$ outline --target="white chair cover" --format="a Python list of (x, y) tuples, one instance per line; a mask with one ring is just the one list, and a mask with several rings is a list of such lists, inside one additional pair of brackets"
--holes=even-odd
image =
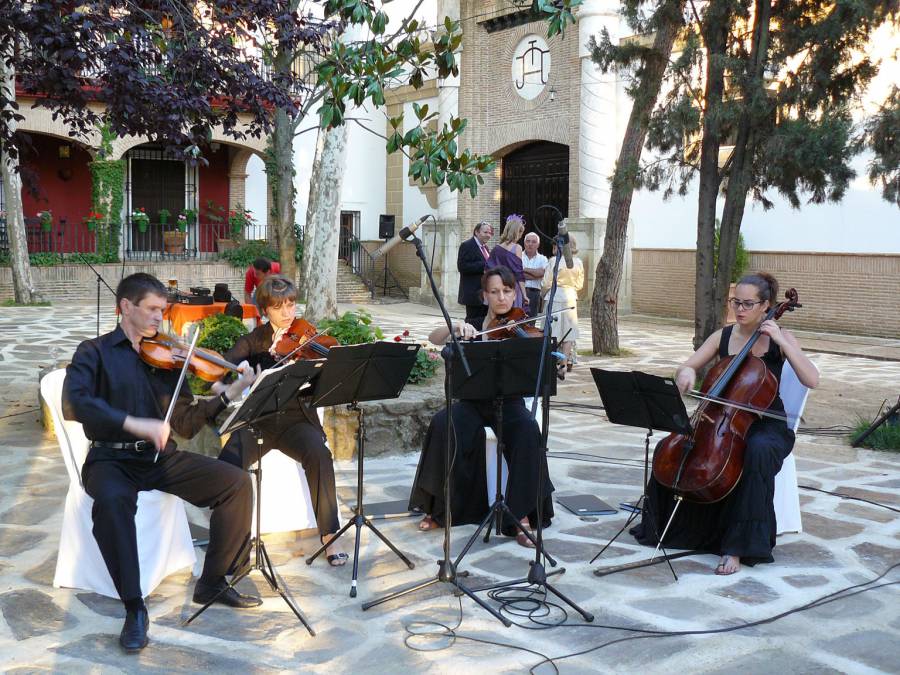
[[(55, 587), (80, 588), (113, 598), (119, 597), (93, 535), (91, 513), (93, 501), (83, 490), (80, 473), (89, 445), (80, 423), (63, 420), (61, 400), (65, 369), (58, 369), (45, 376), (40, 383), (41, 396), (47, 405), (70, 480), (65, 506), (54, 583)], [(136, 523), (142, 594), (146, 597), (171, 573), (194, 565), (196, 559), (183, 503), (179, 497), (154, 490), (139, 492)]]
[[(308, 529), (317, 527), (308, 484), (303, 467), (298, 463), (278, 450), (273, 448), (262, 459), (262, 492), (260, 522), (261, 534)], [(323, 408), (317, 410), (321, 423), (324, 416)], [(255, 512), (252, 528), (255, 534)]]
[[(795, 459), (793, 452), (788, 455), (775, 479), (774, 503), (778, 534), (789, 532), (802, 532), (802, 527)], [(785, 360), (780, 383), (780, 394), (788, 419), (788, 426), (796, 433), (809, 393), (808, 388), (801, 384), (789, 362)]]
[[(491, 427), (484, 427), (486, 436), (485, 452), (487, 492), (488, 503), (492, 504), (496, 495), (496, 471), (497, 463), (496, 459), (497, 439), (496, 435)], [(501, 457), (501, 484), (503, 493), (506, 494), (506, 486), (508, 478), (508, 468), (505, 457)], [(542, 422), (542, 403), (539, 398), (536, 411), (536, 419), (540, 429)], [(530, 410), (533, 398), (529, 397), (524, 399), (526, 408)]]

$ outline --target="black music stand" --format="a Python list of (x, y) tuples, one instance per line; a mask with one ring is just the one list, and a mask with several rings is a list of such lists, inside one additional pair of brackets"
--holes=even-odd
[(358, 405), (359, 401), (380, 400), (397, 398), (404, 388), (420, 347), (410, 343), (377, 342), (366, 344), (331, 348), (311, 396), (313, 407), (348, 404), (348, 409), (359, 413), (359, 423), (357, 437), (358, 456), (357, 489), (357, 503), (353, 510), (354, 515), (328, 542), (324, 544), (305, 561), (310, 564), (352, 526), (356, 527), (353, 568), (350, 596), (356, 598), (361, 529), (364, 524), (412, 570), (415, 565), (381, 533), (364, 513), (363, 492), (363, 480), (365, 439), (364, 412)]
[(245, 428), (256, 437), (257, 456), (255, 469), (248, 470), (255, 475), (256, 500), (255, 509), (256, 535), (250, 539), (250, 546), (254, 551), (253, 561), (240, 572), (218, 593), (182, 624), (186, 626), (217, 600), (228, 588), (232, 588), (253, 571), (259, 571), (273, 591), (277, 592), (312, 636), (317, 635), (305, 616), (280, 586), (260, 533), (261, 516), (262, 454), (261, 448), (263, 440), (254, 425), (261, 420), (279, 414), (285, 403), (296, 398), (300, 389), (317, 376), (324, 365), (324, 360), (302, 360), (281, 367), (266, 370), (256, 379), (248, 394), (229, 416), (219, 430), (219, 434), (231, 433)]
[[(504, 514), (536, 547), (538, 542), (513, 514), (506, 503), (502, 482), (501, 471), (504, 447), (502, 410), (504, 397), (523, 396), (533, 393), (543, 346), (543, 338), (537, 337), (472, 343), (467, 349), (467, 356), (472, 367), (472, 375), (468, 376), (454, 369), (451, 384), (454, 397), (471, 400), (492, 400), (494, 405), (497, 442), (496, 447), (496, 486), (495, 498), (483, 520), (454, 561), (454, 565), (458, 566), (482, 531), (486, 528), (484, 542), (488, 542), (490, 535), (490, 523), (494, 519), (497, 534), (501, 534), (501, 526)], [(556, 566), (556, 561), (542, 550), (552, 566)], [(546, 360), (552, 362), (554, 357), (548, 353)]]
[[(650, 510), (646, 490), (649, 478), (649, 440), (655, 430), (688, 434), (692, 433), (689, 418), (679, 391), (673, 380), (637, 371), (627, 372), (613, 371), (591, 368), (591, 373), (599, 392), (608, 419), (611, 423), (648, 429), (645, 438), (644, 478), (642, 492), (636, 503), (640, 508), (633, 511), (623, 526), (591, 560), (591, 564), (621, 535), (644, 508)], [(654, 534), (662, 547), (661, 538), (655, 530), (655, 518), (651, 511), (649, 521), (654, 529)], [(666, 561), (676, 581), (677, 576), (663, 547)]]

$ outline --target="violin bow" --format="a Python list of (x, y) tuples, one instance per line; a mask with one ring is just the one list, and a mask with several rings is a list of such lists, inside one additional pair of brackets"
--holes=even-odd
[(699, 399), (727, 406), (779, 420), (787, 422), (790, 421), (787, 415), (780, 415), (771, 411), (746, 404), (737, 403), (728, 399), (712, 396), (696, 390), (686, 391), (686, 395)]
[[(180, 394), (181, 389), (185, 380), (187, 371), (200, 334), (199, 328), (195, 328), (193, 337), (186, 357), (179, 376), (179, 379), (169, 405), (164, 421), (168, 424), (174, 411), (175, 404)], [(155, 464), (161, 451), (158, 447), (154, 459)]]
[[(516, 326), (534, 322), (543, 319), (543, 315), (524, 319), (514, 322), (508, 323), (489, 329), (483, 330), (474, 334), (473, 339), (482, 335), (502, 330), (507, 330)], [(574, 309), (573, 306), (552, 311), (550, 314), (553, 315), (561, 313), (565, 311)]]

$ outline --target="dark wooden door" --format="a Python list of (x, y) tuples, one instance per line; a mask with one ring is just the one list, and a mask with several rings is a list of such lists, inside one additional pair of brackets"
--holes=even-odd
[[(147, 233), (140, 233), (136, 225), (132, 225), (132, 249), (140, 251), (162, 250), (162, 229), (172, 230), (178, 214), (184, 209), (185, 199), (185, 165), (181, 162), (166, 160), (132, 158), (131, 163), (131, 200), (133, 211), (143, 207), (151, 220)], [(159, 210), (167, 209), (170, 213), (167, 224), (164, 228), (160, 223)]]
[[(555, 206), (564, 216), (568, 216), (569, 148), (564, 145), (539, 140), (513, 152), (502, 159), (502, 182), (501, 225), (508, 214), (515, 213), (523, 215), (526, 221), (526, 233), (539, 229), (548, 236), (554, 236), (560, 217), (553, 209), (538, 209), (543, 205)], [(551, 245), (542, 238), (540, 250), (546, 255), (550, 254)]]

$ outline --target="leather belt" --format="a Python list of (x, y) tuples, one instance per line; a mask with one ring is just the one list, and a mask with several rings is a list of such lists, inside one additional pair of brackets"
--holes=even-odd
[(140, 452), (156, 448), (151, 441), (143, 440), (133, 442), (119, 442), (97, 441), (91, 441), (91, 448), (100, 448), (116, 450), (122, 450)]

